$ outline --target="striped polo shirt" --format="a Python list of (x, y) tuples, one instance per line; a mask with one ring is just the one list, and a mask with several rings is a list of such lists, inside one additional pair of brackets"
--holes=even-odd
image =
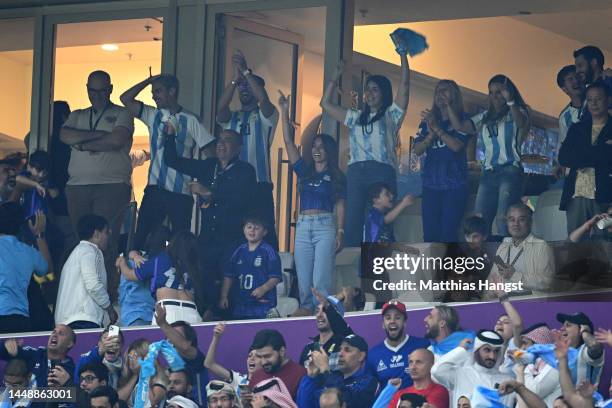
[(581, 108), (577, 108), (571, 105), (571, 102), (563, 109), (559, 115), (559, 141), (557, 149), (557, 154), (560, 147), (567, 135), (570, 126), (573, 124), (578, 122), (581, 110)]
[[(344, 123), (350, 130), (350, 158), (348, 164), (371, 160), (387, 164), (395, 167), (397, 163), (396, 149), (399, 141), (398, 132), (401, 126), (405, 112), (394, 102), (386, 111), (384, 116), (375, 122), (365, 125), (359, 124), (359, 118), (361, 115), (362, 111), (353, 109), (348, 110), (345, 118)], [(370, 113), (369, 120), (374, 117), (376, 113)]]
[[(149, 131), (151, 151), (151, 159), (148, 177), (148, 185), (154, 185), (171, 192), (186, 194), (191, 194), (188, 185), (191, 181), (191, 177), (178, 172), (174, 169), (167, 166), (163, 160), (164, 150), (164, 142), (163, 129), (165, 123), (171, 115), (167, 109), (159, 109), (143, 104), (139, 117), (148, 127)], [(182, 109), (174, 115), (179, 123), (176, 139), (177, 152), (180, 157), (192, 159), (196, 157), (198, 149), (203, 147), (214, 141), (214, 138), (204, 127), (195, 115)]]
[[(478, 143), (484, 152), (484, 166), (485, 170), (489, 170), (508, 165), (520, 166), (519, 144), (518, 137), (519, 129), (512, 117), (510, 110), (505, 117), (492, 124), (488, 125), (482, 122), (487, 112), (486, 110), (470, 118), (478, 132)], [(521, 108), (522, 113), (528, 114), (525, 110)]]
[(249, 163), (255, 168), (257, 181), (271, 183), (270, 154), (270, 148), (274, 139), (275, 132), (279, 117), (278, 110), (275, 108), (271, 116), (266, 118), (259, 108), (249, 111), (232, 111), (229, 122), (218, 122), (225, 129), (231, 129), (241, 134), (243, 143), (240, 159)]

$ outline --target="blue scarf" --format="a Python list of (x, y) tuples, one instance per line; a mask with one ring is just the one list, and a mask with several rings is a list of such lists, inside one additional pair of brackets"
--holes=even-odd
[(148, 402), (149, 380), (156, 373), (155, 362), (160, 352), (161, 352), (172, 371), (182, 370), (186, 365), (172, 344), (166, 340), (162, 340), (151, 344), (145, 360), (139, 359), (141, 369), (140, 370), (139, 379), (136, 396), (134, 404), (134, 408), (144, 408), (147, 400)]
[(480, 386), (477, 386), (474, 391), (473, 395), (470, 399), (472, 408), (505, 408), (500, 398), (498, 391)]
[(447, 337), (441, 341), (437, 343), (432, 341), (431, 347), (434, 354), (439, 355), (443, 355), (458, 347), (462, 340), (469, 338), (472, 340), (472, 345), (470, 346), (470, 350), (473, 346), (473, 342), (476, 334), (472, 331), (455, 331)]

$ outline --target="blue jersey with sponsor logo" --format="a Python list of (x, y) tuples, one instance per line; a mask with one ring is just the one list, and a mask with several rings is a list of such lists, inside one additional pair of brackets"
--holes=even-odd
[(408, 336), (401, 344), (396, 347), (390, 347), (386, 340), (369, 350), (367, 358), (367, 365), (379, 382), (380, 389), (385, 387), (389, 379), (396, 378), (401, 378), (402, 382), (400, 389), (411, 386), (413, 382), (408, 372), (409, 360), (409, 355), (416, 349), (429, 347), (430, 343), (427, 339), (412, 336)]
[(229, 265), (225, 273), (225, 277), (234, 279), (231, 295), (234, 315), (244, 317), (265, 318), (269, 310), (277, 305), (276, 288), (271, 288), (262, 298), (258, 299), (250, 295), (254, 290), (264, 284), (271, 278), (282, 280), (280, 259), (276, 251), (266, 243), (262, 242), (255, 250), (250, 251), (247, 243), (240, 245), (234, 252), (230, 259)]

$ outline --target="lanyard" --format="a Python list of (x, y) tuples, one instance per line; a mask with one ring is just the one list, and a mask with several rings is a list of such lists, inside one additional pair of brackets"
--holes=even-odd
[(91, 108), (89, 118), (89, 123), (90, 131), (96, 131), (96, 129), (100, 121), (104, 114), (111, 104), (109, 102), (104, 108), (95, 122), (95, 123), (92, 124), (93, 118), (93, 111), (94, 111), (93, 107)]
[(524, 248), (521, 248), (520, 250), (514, 258), (512, 262), (510, 264), (510, 256), (511, 248), (513, 244), (511, 244), (508, 248), (507, 255), (506, 264), (510, 266), (514, 266), (517, 261), (524, 251)]
[(218, 178), (228, 171), (236, 164), (237, 160), (238, 159), (235, 159), (223, 169), (219, 169), (219, 163), (216, 163), (213, 178), (213, 182), (212, 180), (211, 187), (213, 188), (216, 186), (216, 182)]

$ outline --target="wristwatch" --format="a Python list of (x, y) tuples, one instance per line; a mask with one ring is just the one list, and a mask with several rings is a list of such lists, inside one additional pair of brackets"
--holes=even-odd
[(248, 68), (246, 69), (242, 72), (243, 77), (244, 76), (252, 74), (252, 70)]

